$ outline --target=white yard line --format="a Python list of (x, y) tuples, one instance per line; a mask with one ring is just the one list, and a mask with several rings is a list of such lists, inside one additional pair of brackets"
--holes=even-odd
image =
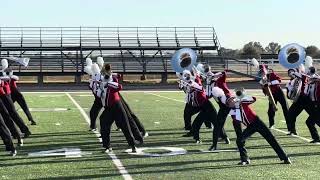
[[(184, 101), (179, 100), (175, 99), (160, 95), (148, 92), (145, 92), (145, 94), (148, 94), (162, 98), (171, 100), (173, 101), (185, 103)], [(309, 142), (312, 140), (301, 136), (296, 135), (292, 135), (292, 136), (303, 140), (307, 142)], [(288, 134), (288, 132), (275, 128), (272, 129), (279, 132), (280, 132), (284, 134)]]
[[(132, 180), (132, 178), (131, 176), (125, 168), (124, 166), (118, 157), (112, 152), (107, 154), (109, 155), (109, 156), (112, 160), (114, 164), (117, 168), (122, 176), (125, 180)], [(78, 109), (88, 124), (90, 124), (90, 120), (88, 116), (84, 110), (75, 100), (69, 93), (70, 92), (64, 92), (73, 103)], [(98, 137), (102, 136), (101, 135), (98, 131), (94, 131), (94, 134)], [(100, 138), (99, 141), (101, 141)]]
[(164, 96), (163, 96), (149, 92), (144, 91), (146, 92), (143, 93), (148, 94), (162, 98), (172, 100), (173, 101), (185, 103), (184, 101), (179, 100), (171, 98)]
[[(312, 140), (301, 136), (295, 135), (291, 135), (294, 137), (298, 138), (307, 142), (310, 142)], [(276, 128), (271, 128), (274, 130), (280, 132), (284, 134), (288, 134), (289, 132), (281, 130)]]

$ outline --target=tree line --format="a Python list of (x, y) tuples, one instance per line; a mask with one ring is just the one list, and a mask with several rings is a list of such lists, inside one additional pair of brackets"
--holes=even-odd
[[(271, 42), (265, 47), (262, 46), (260, 42), (255, 42), (253, 41), (246, 44), (241, 48), (243, 49), (230, 49), (222, 47), (221, 50), (224, 56), (232, 58), (238, 58), (236, 59), (247, 58), (260, 58), (262, 54), (278, 54), (281, 48), (280, 44), (275, 42)], [(306, 54), (314, 58), (320, 58), (320, 51), (318, 47), (313, 45), (311, 45), (306, 47)]]

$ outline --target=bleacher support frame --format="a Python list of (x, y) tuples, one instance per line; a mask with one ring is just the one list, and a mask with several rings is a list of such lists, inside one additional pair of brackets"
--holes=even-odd
[[(185, 47), (194, 49), (198, 54), (200, 60), (205, 61), (207, 56), (220, 55), (220, 44), (214, 28), (212, 27), (0, 27), (0, 59), (7, 56), (30, 57), (30, 66), (25, 68), (13, 63), (10, 65), (17, 75), (26, 76), (38, 76), (39, 83), (43, 83), (43, 76), (57, 76), (72, 75), (76, 77), (77, 82), (81, 81), (81, 77), (84, 73), (85, 59), (91, 57), (103, 56), (107, 62), (114, 63), (115, 71), (124, 74), (136, 73), (144, 75), (152, 73), (161, 73), (164, 81), (166, 81), (168, 72), (172, 72), (171, 68), (168, 64), (172, 54), (179, 49)], [(148, 64), (152, 61), (161, 61), (161, 68), (149, 67)], [(135, 69), (130, 69), (128, 64), (136, 62), (141, 66)], [(117, 66), (118, 62), (120, 62), (121, 66)]]

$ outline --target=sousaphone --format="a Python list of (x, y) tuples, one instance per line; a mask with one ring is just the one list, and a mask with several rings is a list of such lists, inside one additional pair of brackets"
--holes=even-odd
[[(288, 69), (298, 69), (302, 67), (306, 57), (306, 53), (304, 47), (296, 43), (292, 43), (285, 46), (281, 49), (278, 56), (279, 62), (282, 66)], [(290, 82), (293, 87), (293, 89), (288, 92), (288, 97), (295, 102), (299, 97), (301, 92), (302, 82), (301, 78), (296, 78)]]
[(183, 48), (179, 50), (175, 52), (175, 53), (171, 59), (171, 65), (174, 71), (180, 73), (181, 73), (185, 70), (187, 70), (191, 71), (195, 64), (196, 64), (197, 56), (196, 52), (193, 50), (189, 48)]

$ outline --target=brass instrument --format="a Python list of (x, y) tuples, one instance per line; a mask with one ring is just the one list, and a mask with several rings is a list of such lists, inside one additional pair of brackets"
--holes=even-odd
[(263, 77), (261, 81), (262, 81), (262, 89), (264, 93), (268, 96), (269, 103), (271, 104), (273, 109), (275, 110), (273, 111), (277, 111), (278, 109), (275, 102), (274, 98), (269, 85), (268, 84), (266, 75), (265, 77)]
[[(306, 54), (305, 50), (301, 45), (294, 43), (285, 46), (281, 49), (278, 56), (279, 62), (282, 66), (288, 69), (292, 69), (297, 68), (304, 69), (304, 64), (303, 64), (306, 59)], [(302, 83), (302, 79), (298, 77), (296, 77), (293, 81), (292, 79), (291, 85), (293, 88), (288, 91), (288, 98), (296, 102), (300, 95), (301, 91)]]

